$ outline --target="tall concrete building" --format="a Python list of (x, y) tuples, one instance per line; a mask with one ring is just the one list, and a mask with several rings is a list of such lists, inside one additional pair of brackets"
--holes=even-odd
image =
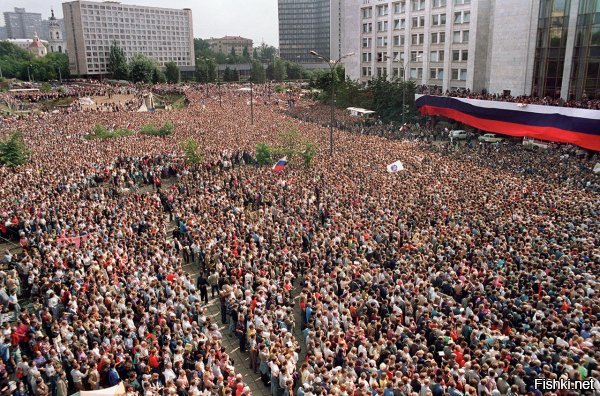
[(12, 39), (27, 39), (33, 37), (42, 30), (41, 15), (40, 13), (25, 12), (25, 8), (19, 8), (15, 7), (13, 12), (4, 12), (4, 19), (6, 30), (6, 37)]
[(252, 55), (253, 47), (253, 40), (245, 38), (238, 36), (225, 36), (221, 38), (211, 38), (207, 40), (210, 46), (213, 51), (221, 53), (227, 55), (231, 53), (232, 48), (237, 56), (242, 56), (245, 48), (247, 49), (250, 56)]
[(332, 15), (340, 8), (331, 5), (342, 0), (278, 0), (279, 30), (279, 48), (281, 58), (287, 60), (304, 64), (308, 67), (320, 67), (324, 66), (314, 56), (310, 55), (310, 51), (315, 51), (327, 59), (332, 56), (331, 45), (332, 36), (337, 36), (331, 32), (332, 21), (339, 20), (339, 16)]
[(584, 96), (591, 98), (600, 98), (600, 0), (540, 0), (537, 24), (537, 36), (535, 44), (535, 62), (533, 70), (533, 94), (540, 96), (560, 97), (564, 99), (578, 99)]
[(181, 10), (121, 4), (113, 1), (97, 2), (81, 0), (63, 3), (63, 12), (65, 23), (70, 72), (77, 75), (100, 75), (108, 73), (110, 46), (115, 43), (124, 50), (128, 59), (137, 54), (143, 54), (155, 60), (162, 66), (172, 61), (181, 67), (187, 68), (195, 65), (193, 34), (192, 12), (189, 8)]
[[(375, 77), (385, 76), (389, 78), (410, 79), (421, 85), (437, 87), (443, 91), (457, 89), (483, 89), (485, 84), (485, 74), (488, 45), (490, 8), (492, 0), (416, 0), (388, 1), (364, 0), (355, 11), (359, 20), (352, 23), (356, 33), (352, 36), (343, 39), (355, 42), (354, 46), (360, 55), (358, 58), (345, 60), (349, 77), (365, 82)], [(349, 66), (356, 62), (360, 62), (359, 68)], [(347, 7), (343, 12), (351, 12)]]

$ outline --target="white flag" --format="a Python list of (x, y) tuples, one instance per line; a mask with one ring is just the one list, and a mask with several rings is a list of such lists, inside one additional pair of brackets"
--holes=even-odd
[(600, 162), (599, 162), (597, 163), (596, 163), (593, 169), (593, 172), (596, 173), (600, 173)]
[(396, 173), (396, 172), (404, 170), (404, 167), (402, 162), (401, 161), (397, 161), (387, 166), (387, 171), (390, 173)]

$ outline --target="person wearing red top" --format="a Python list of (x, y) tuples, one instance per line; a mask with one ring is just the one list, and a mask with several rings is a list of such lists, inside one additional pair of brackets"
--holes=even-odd
[(153, 348), (148, 358), (148, 364), (152, 369), (154, 371), (158, 370), (158, 369), (160, 365), (160, 361), (157, 350)]

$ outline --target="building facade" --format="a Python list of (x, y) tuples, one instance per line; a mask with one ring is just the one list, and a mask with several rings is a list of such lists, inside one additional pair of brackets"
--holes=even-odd
[(54, 12), (55, 11), (51, 10), (51, 16), (48, 21), (49, 21), (48, 28), (48, 51), (55, 53), (66, 53), (66, 45), (64, 33), (64, 24), (62, 29), (59, 20), (54, 16)]
[(4, 12), (4, 19), (6, 30), (6, 36), (10, 39), (24, 39), (32, 37), (42, 30), (41, 15), (40, 13), (34, 13), (26, 12), (24, 8), (19, 8), (15, 7), (13, 12)]
[(245, 38), (238, 36), (226, 36), (221, 38), (211, 38), (207, 40), (210, 46), (211, 50), (227, 55), (229, 55), (233, 49), (237, 57), (238, 56), (243, 56), (244, 50), (246, 49), (249, 55), (252, 56), (253, 46), (253, 40)]
[(331, 30), (332, 21), (340, 18), (332, 15), (339, 7), (332, 7), (333, 0), (278, 0), (279, 30), (279, 48), (281, 58), (286, 60), (303, 64), (308, 67), (322, 67), (322, 65), (309, 51), (315, 51), (326, 58), (332, 57), (331, 46), (332, 35)]
[(48, 51), (47, 49), (49, 45), (48, 41), (40, 39), (37, 35), (34, 35), (32, 39), (8, 39), (4, 40), (20, 48), (29, 52), (37, 57), (41, 57), (46, 55)]
[(70, 72), (76, 75), (100, 75), (108, 73), (110, 47), (114, 43), (123, 49), (128, 59), (137, 54), (143, 54), (155, 60), (161, 67), (171, 61), (182, 67), (195, 66), (193, 35), (192, 10), (188, 9), (171, 9), (121, 4), (116, 2), (95, 2), (82, 0), (63, 3), (63, 12), (65, 23)]
[(600, 2), (596, 0), (540, 0), (535, 53), (535, 61), (532, 94), (540, 96), (559, 97), (563, 99), (600, 98)]
[(359, 58), (347, 60), (345, 64), (360, 61), (358, 75), (349, 75), (354, 79), (365, 82), (378, 77), (382, 77), (413, 80), (419, 85), (426, 85), (443, 91), (461, 89), (479, 90), (485, 85), (486, 53), (488, 49), (489, 23), (491, 0), (404, 0), (398, 1), (364, 0), (358, 10), (360, 22), (358, 29)]

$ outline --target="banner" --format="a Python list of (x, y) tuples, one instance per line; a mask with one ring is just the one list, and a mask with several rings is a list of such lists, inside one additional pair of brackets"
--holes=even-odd
[(595, 110), (538, 105), (527, 105), (518, 103), (424, 95), (416, 95), (416, 104), (422, 115), (433, 115), (444, 116), (481, 130), (507, 135), (532, 138), (559, 143), (569, 143), (591, 150), (600, 151), (600, 110)]

